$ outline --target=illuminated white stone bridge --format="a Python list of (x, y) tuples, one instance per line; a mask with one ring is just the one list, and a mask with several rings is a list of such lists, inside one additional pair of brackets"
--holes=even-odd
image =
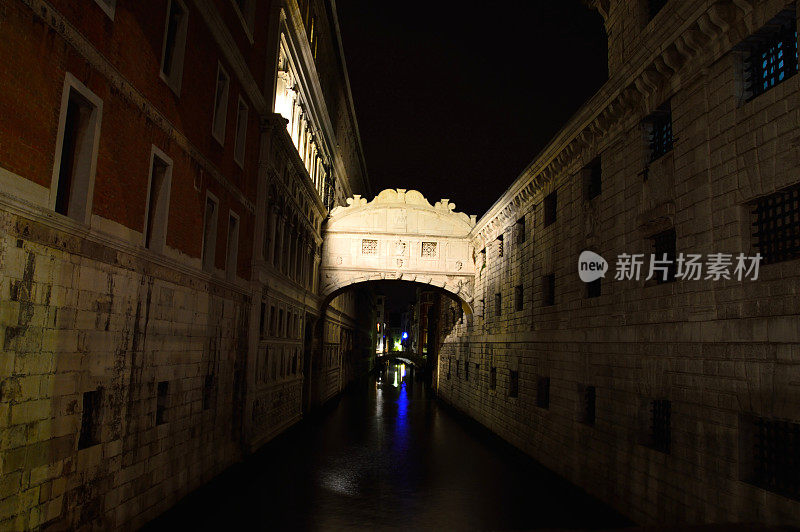
[(321, 273), (321, 294), (328, 299), (346, 287), (363, 282), (387, 280), (398, 280), (422, 283), (440, 288), (458, 297), (467, 313), (471, 313), (473, 297), (475, 266), (474, 249), (469, 236), (476, 223), (476, 217), (454, 211), (455, 205), (445, 198), (431, 205), (421, 193), (415, 190), (385, 189), (370, 202), (358, 195), (347, 200), (348, 205), (334, 208), (325, 226)]

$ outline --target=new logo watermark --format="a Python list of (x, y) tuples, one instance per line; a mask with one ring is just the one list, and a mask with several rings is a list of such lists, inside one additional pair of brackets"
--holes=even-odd
[(591, 251), (586, 250), (581, 253), (579, 257), (579, 275), (581, 280), (587, 283), (592, 282), (602, 277), (604, 277), (609, 268), (608, 262), (600, 255)]

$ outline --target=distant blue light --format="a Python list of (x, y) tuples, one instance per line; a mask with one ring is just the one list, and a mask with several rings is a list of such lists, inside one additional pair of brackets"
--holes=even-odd
[(406, 339), (408, 338), (408, 334), (407, 332), (403, 332), (402, 335), (402, 339)]

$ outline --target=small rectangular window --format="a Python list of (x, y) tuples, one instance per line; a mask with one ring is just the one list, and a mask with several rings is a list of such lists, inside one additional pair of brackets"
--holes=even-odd
[[(671, 107), (668, 101), (645, 119), (644, 126), (648, 136), (649, 146), (649, 161), (653, 162), (671, 151), (673, 147), (673, 139)], [(648, 174), (645, 172), (645, 179)]]
[(362, 243), (361, 250), (362, 255), (378, 255), (378, 241), (374, 239), (362, 239)]
[(596, 416), (596, 386), (583, 386), (579, 391), (581, 394), (580, 400), (581, 404), (581, 411), (580, 422), (592, 426), (595, 424)]
[(796, 74), (798, 70), (798, 41), (795, 9), (789, 9), (782, 12), (744, 42), (740, 47), (745, 49), (746, 57), (744, 63), (744, 83), (745, 99), (750, 100), (762, 94)]
[(521, 244), (526, 241), (526, 232), (525, 217), (523, 216), (517, 220), (515, 225), (516, 243)]
[(586, 298), (595, 298), (600, 296), (602, 291), (601, 285), (602, 277), (595, 280), (587, 283), (586, 284)]
[(176, 94), (180, 93), (182, 81), (182, 77), (188, 21), (188, 11), (182, 0), (167, 0), (167, 15), (165, 25), (161, 67), (161, 77)]
[(741, 415), (740, 420), (740, 459), (742, 480), (764, 489), (800, 501), (800, 461), (797, 457), (800, 453), (800, 424), (790, 421), (746, 415)]
[(501, 293), (496, 293), (495, 296), (495, 315), (499, 317), (502, 313), (502, 297)]
[(167, 406), (169, 383), (168, 381), (158, 382), (157, 389), (156, 422), (156, 425), (160, 425), (167, 422)]
[(243, 169), (245, 162), (246, 139), (247, 133), (248, 117), (249, 111), (248, 107), (242, 98), (240, 97), (238, 102), (237, 115), (236, 132), (234, 152), (234, 159)]
[(437, 257), (437, 242), (427, 242), (423, 241), (421, 244), (421, 257), (426, 258), (433, 258)]
[(101, 414), (102, 402), (102, 393), (101, 388), (83, 393), (81, 424), (81, 429), (78, 444), (78, 449), (84, 449), (101, 443), (101, 424), (102, 418)]
[(145, 222), (144, 239), (145, 247), (156, 252), (162, 252), (165, 244), (168, 219), (172, 162), (164, 153), (153, 146), (151, 156), (151, 162)]
[(94, 180), (98, 152), (102, 101), (72, 75), (67, 73), (65, 83), (55, 159), (56, 163), (51, 190), (55, 192), (53, 207), (56, 212), (69, 217), (81, 223), (87, 223), (91, 214)]
[(654, 258), (658, 260), (663, 260), (666, 258), (668, 265), (666, 276), (661, 272), (655, 272), (654, 275), (657, 284), (661, 284), (675, 281), (676, 270), (677, 266), (676, 259), (676, 233), (674, 229), (670, 229), (652, 236)]
[(524, 302), (524, 294), (522, 285), (516, 285), (514, 291), (515, 311), (519, 311), (523, 310)]
[(229, 281), (235, 280), (238, 272), (238, 257), (239, 235), (239, 218), (235, 213), (231, 212), (229, 215), (229, 219), (227, 239), (226, 268), (226, 276)]
[(543, 306), (550, 306), (555, 305), (555, 274), (547, 274), (542, 277)]
[(490, 372), (490, 376), (489, 387), (492, 391), (496, 389), (496, 369), (495, 367), (491, 367)]
[(537, 380), (537, 387), (536, 406), (541, 407), (539, 408), (549, 409), (550, 399), (550, 377), (539, 377)]
[(548, 226), (555, 222), (557, 218), (557, 192), (553, 190), (553, 192), (546, 196), (544, 200), (544, 227)]
[(752, 220), (752, 239), (754, 248), (762, 257), (762, 263), (768, 264), (800, 258), (800, 183), (756, 200), (750, 203)]
[(226, 125), (227, 110), (228, 104), (230, 79), (227, 73), (221, 64), (218, 65), (213, 111), (212, 131), (212, 135), (220, 144), (224, 144)]
[(650, 419), (648, 439), (645, 444), (661, 453), (670, 453), (671, 433), (671, 401), (664, 399), (650, 401)]
[(600, 195), (602, 191), (602, 166), (600, 157), (596, 157), (588, 166), (583, 169), (584, 189), (584, 196), (586, 200), (590, 200)]
[(519, 389), (519, 375), (518, 371), (511, 370), (509, 377), (509, 397), (515, 398), (518, 397)]
[(209, 374), (205, 376), (203, 390), (203, 410), (208, 410), (212, 408), (214, 403), (216, 392), (216, 380), (214, 374)]
[(215, 265), (216, 245), (216, 241), (218, 221), (218, 202), (209, 194), (206, 199), (206, 204), (205, 208), (203, 234), (202, 263), (203, 269), (208, 272), (213, 272)]

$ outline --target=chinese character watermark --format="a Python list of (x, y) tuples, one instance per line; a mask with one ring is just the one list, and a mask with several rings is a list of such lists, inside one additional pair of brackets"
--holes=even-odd
[[(626, 280), (640, 280), (646, 271), (645, 280), (658, 279), (666, 282), (674, 271), (674, 279), (687, 281), (710, 280), (714, 281), (727, 280), (758, 280), (761, 253), (750, 256), (740, 253), (735, 256), (729, 253), (710, 253), (704, 257), (700, 254), (680, 253), (672, 260), (667, 254), (658, 255), (632, 254), (623, 253), (617, 256), (614, 279), (619, 281)], [(609, 268), (608, 262), (600, 255), (591, 251), (583, 251), (579, 258), (579, 275), (581, 280), (588, 283), (605, 276)]]

